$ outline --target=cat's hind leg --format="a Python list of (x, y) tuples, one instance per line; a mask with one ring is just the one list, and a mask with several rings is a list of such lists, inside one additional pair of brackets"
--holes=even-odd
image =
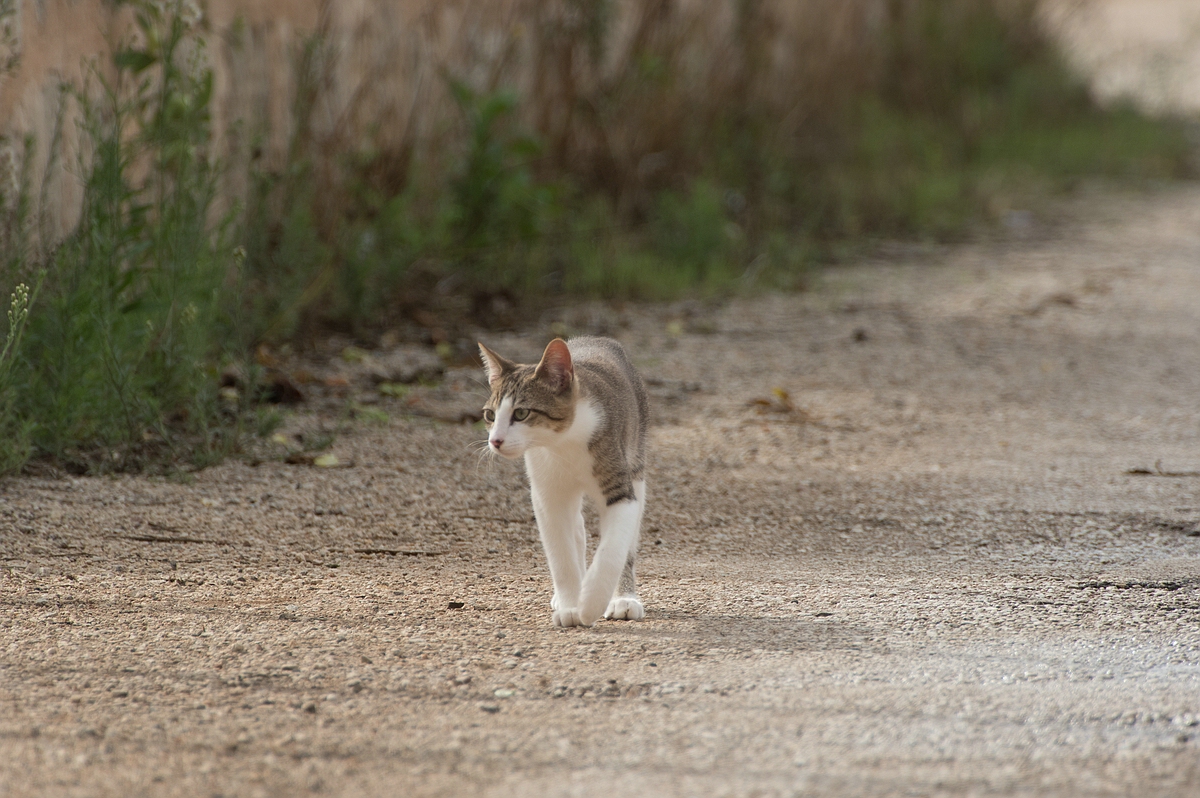
[(636, 592), (636, 580), (635, 567), (636, 555), (635, 551), (630, 551), (620, 578), (616, 592), (607, 607), (604, 615), (605, 619), (622, 620), (641, 620), (645, 614), (644, 607)]

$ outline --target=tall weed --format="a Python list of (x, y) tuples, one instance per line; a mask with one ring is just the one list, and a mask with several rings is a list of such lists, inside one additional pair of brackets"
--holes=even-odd
[[(91, 146), (80, 156), (79, 173), (86, 175), (82, 215), (77, 229), (46, 258), (44, 290), (29, 316), (27, 334), (15, 351), (7, 396), (14, 414), (28, 430), (32, 449), (78, 471), (102, 471), (184, 459), (201, 461), (228, 451), (235, 441), (239, 408), (222, 406), (214, 373), (227, 333), (223, 311), (234, 263), (223, 220), (212, 221), (217, 174), (209, 152), (212, 72), (204, 66), (203, 46), (180, 7), (140, 1), (133, 4), (138, 34), (114, 54), (115, 77), (106, 80), (98, 69), (92, 71), (94, 84), (67, 92), (78, 106), (84, 140)], [(12, 468), (20, 458), (9, 457), (6, 466)]]
[(31, 437), (33, 422), (16, 411), (16, 387), (14, 383), (15, 366), (29, 317), (29, 308), (33, 303), (40, 288), (41, 278), (40, 274), (38, 282), (32, 289), (23, 283), (18, 284), (12, 292), (7, 318), (8, 326), (3, 348), (0, 352), (0, 474), (7, 473), (24, 465), (32, 451)]

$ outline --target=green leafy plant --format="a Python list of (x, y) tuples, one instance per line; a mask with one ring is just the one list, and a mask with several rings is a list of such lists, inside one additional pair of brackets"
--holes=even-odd
[[(236, 446), (244, 408), (219, 402), (214, 368), (221, 358), (227, 323), (223, 313), (227, 280), (234, 271), (233, 249), (225, 240), (226, 221), (212, 222), (218, 170), (208, 153), (212, 73), (203, 64), (203, 42), (195, 35), (182, 4), (132, 3), (137, 35), (114, 53), (115, 78), (106, 80), (94, 69), (90, 85), (67, 90), (81, 110), (85, 147), (79, 169), (86, 177), (82, 213), (78, 228), (47, 258), (45, 287), (23, 342), (17, 339), (8, 395), (13, 413), (29, 431), (31, 453), (48, 455), (70, 468), (88, 472), (189, 460), (204, 462)], [(9, 458), (6, 467), (12, 469), (20, 458)]]
[(511, 130), (506, 124), (516, 108), (519, 99), (514, 92), (506, 91), (478, 94), (461, 81), (451, 81), (452, 92), (469, 125), (468, 149), (460, 172), (451, 182), (452, 211), (451, 223), (456, 243), (471, 254), (487, 248), (534, 241), (541, 233), (542, 213), (552, 199), (549, 189), (534, 180), (527, 162), (541, 152), (541, 144), (531, 136)]

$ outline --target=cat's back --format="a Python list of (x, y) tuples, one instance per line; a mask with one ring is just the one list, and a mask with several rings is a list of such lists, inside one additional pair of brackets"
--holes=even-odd
[(581, 336), (567, 341), (572, 361), (583, 386), (589, 393), (645, 393), (643, 383), (622, 345), (614, 339), (595, 336)]
[(567, 341), (576, 373), (586, 396), (600, 404), (607, 418), (640, 440), (644, 438), (648, 424), (648, 399), (643, 382), (622, 345), (614, 339), (595, 336), (581, 336)]

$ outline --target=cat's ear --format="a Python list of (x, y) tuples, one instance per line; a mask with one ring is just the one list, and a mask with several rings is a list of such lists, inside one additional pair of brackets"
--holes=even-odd
[(573, 367), (570, 353), (566, 342), (557, 337), (547, 345), (541, 360), (535, 370), (535, 377), (548, 383), (557, 394), (570, 389), (573, 377)]
[(484, 366), (488, 373), (489, 384), (494, 384), (499, 381), (504, 373), (513, 369), (514, 364), (493, 352), (480, 342), (479, 347)]

